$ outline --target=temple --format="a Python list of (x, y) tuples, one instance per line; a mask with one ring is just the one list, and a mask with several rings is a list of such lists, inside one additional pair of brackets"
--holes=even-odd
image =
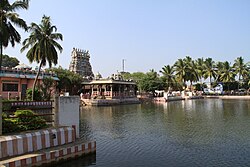
[(139, 101), (136, 96), (136, 83), (130, 80), (124, 80), (120, 74), (114, 74), (106, 79), (101, 78), (99, 73), (98, 73), (95, 78), (95, 79), (89, 82), (83, 82), (82, 84), (82, 88), (81, 99), (85, 104), (90, 105), (98, 105), (96, 106), (103, 105), (124, 104), (139, 103)]
[(73, 50), (71, 54), (71, 61), (69, 66), (69, 70), (75, 73), (77, 73), (81, 75), (81, 76), (85, 78), (92, 79), (94, 76), (91, 65), (89, 61), (90, 57), (90, 55), (89, 51), (85, 50), (77, 49), (78, 48), (73, 48)]
[(69, 70), (75, 73), (79, 74), (84, 78), (84, 82), (82, 82), (82, 89), (78, 92), (81, 93), (81, 99), (84, 104), (91, 105), (109, 105), (118, 104), (125, 103), (123, 104), (130, 103), (138, 103), (139, 101), (136, 96), (136, 83), (130, 80), (124, 80), (120, 73), (112, 75), (104, 80), (99, 72), (94, 76), (90, 62), (90, 56), (89, 51), (73, 48), (71, 55), (72, 60), (69, 66)]

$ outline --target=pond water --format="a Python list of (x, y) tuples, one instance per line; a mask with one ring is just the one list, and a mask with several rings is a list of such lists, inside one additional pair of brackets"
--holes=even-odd
[(84, 107), (80, 114), (81, 119), (80, 124), (81, 138), (88, 140), (96, 140), (97, 146), (96, 154), (63, 163), (58, 166), (64, 167), (69, 166), (80, 167), (89, 166), (108, 167), (115, 166), (113, 167), (144, 166), (149, 167), (176, 166), (250, 166), (250, 100), (231, 100), (209, 99), (201, 99), (199, 100), (194, 100), (178, 101), (159, 104), (150, 103), (146, 104), (127, 105), (106, 107)]

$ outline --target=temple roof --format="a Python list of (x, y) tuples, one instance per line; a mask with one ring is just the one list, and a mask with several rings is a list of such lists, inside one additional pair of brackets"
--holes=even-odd
[(14, 67), (14, 68), (19, 69), (27, 69), (31, 70), (33, 68), (23, 63), (21, 64), (20, 64)]
[[(33, 71), (28, 71), (14, 70), (11, 69), (7, 70), (2, 70), (0, 73), (0, 77), (5, 77), (16, 78), (20, 78), (35, 79), (37, 72)], [(45, 78), (50, 77), (54, 80), (58, 81), (60, 79), (54, 74), (47, 73), (41, 72), (38, 78), (38, 79), (42, 79)]]
[(136, 85), (136, 83), (132, 81), (126, 80), (120, 80), (106, 79), (102, 79), (98, 80), (93, 80), (89, 82), (85, 82), (81, 84), (89, 84), (91, 85), (94, 84), (92, 85), (97, 84), (121, 84), (132, 85)]

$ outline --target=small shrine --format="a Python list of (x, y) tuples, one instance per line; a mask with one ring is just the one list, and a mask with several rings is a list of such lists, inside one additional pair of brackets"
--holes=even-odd
[(130, 80), (124, 80), (121, 74), (114, 74), (109, 77), (106, 79), (100, 78), (101, 74), (97, 73), (94, 80), (93, 80), (89, 82), (84, 82), (82, 88), (82, 98), (93, 99), (116, 99), (135, 98), (136, 96), (136, 83)]

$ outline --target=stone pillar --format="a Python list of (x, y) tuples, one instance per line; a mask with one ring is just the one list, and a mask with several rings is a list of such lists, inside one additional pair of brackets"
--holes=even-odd
[(101, 96), (102, 94), (102, 85), (98, 85), (98, 96)]
[(113, 85), (110, 85), (110, 94), (112, 100), (113, 97)]
[(121, 97), (121, 85), (119, 85), (119, 93), (118, 94), (120, 99)]
[(94, 89), (94, 85), (91, 85), (91, 91), (90, 98), (94, 97), (93, 96)]
[(98, 97), (99, 95), (99, 85), (95, 85), (97, 86), (96, 90), (97, 92), (96, 93)]
[(132, 93), (132, 85), (129, 85), (128, 88), (128, 94), (130, 98), (132, 95), (131, 91)]
[(127, 90), (126, 85), (123, 85), (123, 95), (125, 99), (127, 96)]
[(131, 85), (130, 88), (130, 96), (134, 97), (135, 95), (135, 90), (134, 85)]
[(0, 135), (2, 135), (2, 115), (3, 111), (2, 110), (3, 108), (2, 97), (0, 94)]
[(57, 127), (58, 125), (59, 127), (59, 98), (58, 94), (55, 94), (53, 99), (54, 101), (52, 107), (53, 105), (53, 107), (52, 111), (54, 115), (53, 116), (54, 122), (53, 126)]
[(136, 92), (134, 84), (132, 87), (132, 95), (133, 97), (136, 96)]
[(107, 94), (107, 85), (104, 85), (104, 95), (106, 98)]
[(60, 126), (66, 126), (75, 127), (76, 129), (76, 137), (79, 138), (79, 131), (80, 107), (80, 97), (78, 96), (61, 96), (59, 97), (58, 106), (59, 110), (58, 115), (58, 121)]

